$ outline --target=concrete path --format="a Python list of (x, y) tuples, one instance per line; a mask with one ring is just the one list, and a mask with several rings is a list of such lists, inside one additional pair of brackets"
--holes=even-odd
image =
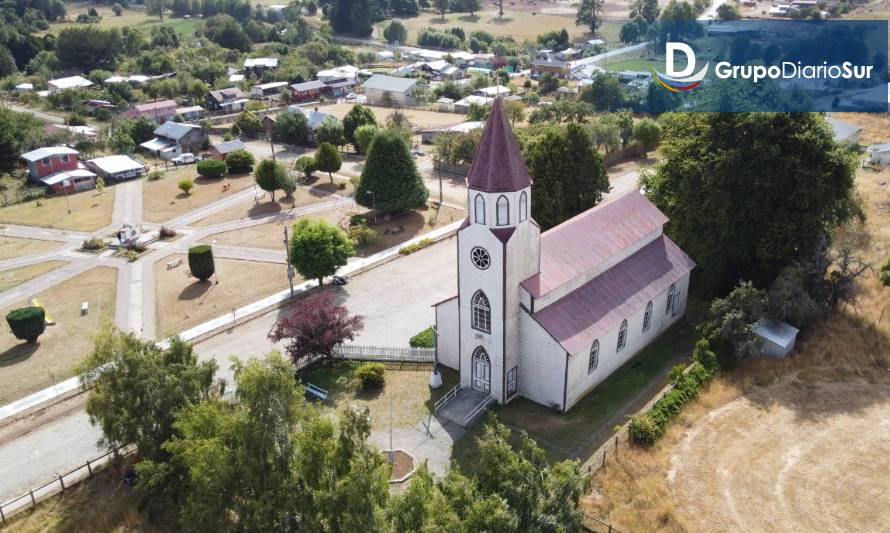
[[(393, 448), (404, 450), (414, 458), (415, 468), (425, 461), (433, 475), (444, 478), (450, 467), (452, 447), (455, 441), (465, 434), (466, 429), (447, 420), (434, 417), (427, 417), (415, 426), (410, 428), (394, 428), (392, 438)], [(390, 434), (388, 430), (373, 430), (368, 441), (380, 450), (388, 450), (390, 446)]]
[(637, 186), (640, 176), (639, 172), (635, 171), (632, 171), (610, 179), (611, 188), (610, 192), (605, 195), (604, 199), (611, 199), (622, 195), (632, 190), (638, 190)]
[(88, 232), (29, 226), (6, 224), (3, 225), (3, 232), (4, 236), (23, 238), (64, 242), (76, 242), (78, 245), (84, 239), (89, 238), (92, 234)]
[[(119, 184), (114, 187), (115, 199), (112, 215), (112, 221), (108, 229), (114, 232), (120, 229), (124, 223), (129, 223), (137, 226), (143, 222), (143, 179), (134, 179)], [(103, 228), (100, 232), (107, 234), (106, 228)]]

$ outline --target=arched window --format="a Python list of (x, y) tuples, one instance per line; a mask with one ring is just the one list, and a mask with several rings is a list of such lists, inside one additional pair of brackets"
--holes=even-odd
[(616, 352), (621, 350), (625, 347), (627, 338), (627, 329), (628, 325), (627, 320), (624, 320), (621, 325), (619, 330), (617, 343)]
[(488, 333), (490, 332), (491, 316), (491, 310), (489, 301), (481, 290), (474, 293), (471, 303), (471, 312), (472, 328)]
[(665, 315), (673, 314), (672, 313), (674, 296), (675, 292), (675, 284), (672, 284), (669, 289), (666, 301), (665, 311)]
[(519, 205), (519, 222), (525, 221), (528, 215), (527, 194), (523, 191), (520, 196)]
[(598, 367), (598, 363), (599, 344), (598, 340), (594, 340), (589, 355), (588, 375), (589, 374)]
[(496, 203), (496, 220), (498, 226), (507, 225), (509, 224), (509, 202), (506, 197), (502, 195), (498, 199)]
[(644, 332), (648, 331), (651, 325), (651, 321), (652, 315), (653, 305), (651, 301), (649, 301), (646, 307), (644, 316), (643, 325), (642, 331)]
[(475, 198), (474, 205), (474, 219), (475, 223), (482, 224), (486, 224), (485, 207), (485, 200), (481, 194), (477, 194)]

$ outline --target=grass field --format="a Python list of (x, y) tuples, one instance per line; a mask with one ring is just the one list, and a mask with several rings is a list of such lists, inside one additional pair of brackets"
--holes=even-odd
[[(92, 336), (104, 322), (111, 320), (114, 316), (117, 272), (114, 268), (99, 267), (90, 270), (37, 295), (40, 302), (57, 323), (48, 327), (36, 344), (30, 345), (14, 338), (7, 328), (1, 328), (0, 335), (0, 404), (5, 404), (72, 376), (75, 366), (85, 357), (92, 346)], [(11, 309), (29, 305), (29, 301), (22, 301), (2, 311), (4, 316)], [(89, 312), (85, 315), (80, 314), (82, 301), (89, 301)]]
[[(162, 223), (194, 209), (221, 199), (255, 184), (253, 174), (239, 175), (228, 175), (220, 179), (210, 179), (198, 176), (194, 164), (163, 173), (162, 179), (151, 181), (145, 180), (143, 191), (143, 199), (144, 219), (151, 222)], [(178, 182), (185, 178), (193, 180), (194, 186), (189, 195), (184, 194), (178, 187)], [(230, 187), (228, 191), (224, 191), (223, 186), (228, 183)]]
[[(216, 275), (208, 281), (202, 283), (189, 275), (187, 256), (173, 254), (155, 263), (157, 336), (161, 338), (174, 334), (216, 317), (226, 314), (237, 308), (288, 287), (285, 265), (219, 258), (215, 258)], [(165, 264), (178, 258), (183, 258), (183, 264), (177, 268), (168, 270)]]
[(46, 261), (36, 264), (0, 272), (0, 292), (3, 292), (57, 268), (65, 264), (65, 261)]
[(458, 382), (458, 374), (450, 369), (443, 369), (443, 386), (435, 390), (430, 389), (428, 383), (430, 375), (430, 368), (414, 369), (388, 366), (385, 373), (386, 384), (382, 389), (373, 391), (362, 391), (360, 382), (355, 378), (354, 373), (360, 363), (343, 361), (328, 365), (317, 363), (299, 375), (303, 383), (311, 383), (329, 392), (329, 401), (326, 405), (326, 410), (333, 413), (348, 405), (369, 408), (373, 429), (382, 430), (389, 428), (391, 407), (394, 427), (402, 428), (413, 427), (428, 413), (435, 402)]
[(110, 224), (114, 202), (114, 187), (109, 185), (101, 196), (94, 190), (67, 195), (53, 195), (42, 199), (12, 205), (0, 208), (0, 223), (28, 225), (70, 230), (93, 231)]
[(12, 258), (38, 254), (50, 251), (61, 246), (61, 242), (12, 237), (8, 237), (4, 235), (0, 240), (0, 260), (3, 260)]
[(194, 35), (196, 29), (201, 20), (200, 18), (171, 18), (167, 15), (162, 22), (158, 17), (147, 15), (143, 9), (124, 9), (121, 16), (114, 15), (110, 5), (91, 2), (66, 2), (67, 20), (62, 22), (51, 24), (50, 29), (43, 33), (52, 33), (57, 34), (64, 28), (81, 25), (74, 21), (79, 14), (86, 13), (93, 7), (102, 18), (97, 24), (100, 28), (107, 29), (129, 26), (148, 30), (153, 27), (161, 25), (171, 27), (180, 34), (186, 36)]

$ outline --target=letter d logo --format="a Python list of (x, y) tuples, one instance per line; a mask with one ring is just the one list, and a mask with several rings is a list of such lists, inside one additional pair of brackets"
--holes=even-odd
[[(677, 42), (668, 42), (666, 45), (666, 74), (671, 77), (682, 78), (690, 75), (693, 73), (696, 61), (694, 52), (688, 44)], [(681, 52), (686, 55), (687, 65), (681, 72), (674, 69), (674, 60), (675, 56), (674, 52)]]

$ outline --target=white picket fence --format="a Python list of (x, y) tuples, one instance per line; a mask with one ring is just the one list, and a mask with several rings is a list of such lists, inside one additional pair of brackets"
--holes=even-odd
[(340, 345), (334, 349), (334, 357), (338, 359), (345, 359), (369, 361), (396, 362), (425, 363), (433, 363), (435, 359), (435, 348), (416, 348), (357, 345), (349, 344), (351, 345)]

